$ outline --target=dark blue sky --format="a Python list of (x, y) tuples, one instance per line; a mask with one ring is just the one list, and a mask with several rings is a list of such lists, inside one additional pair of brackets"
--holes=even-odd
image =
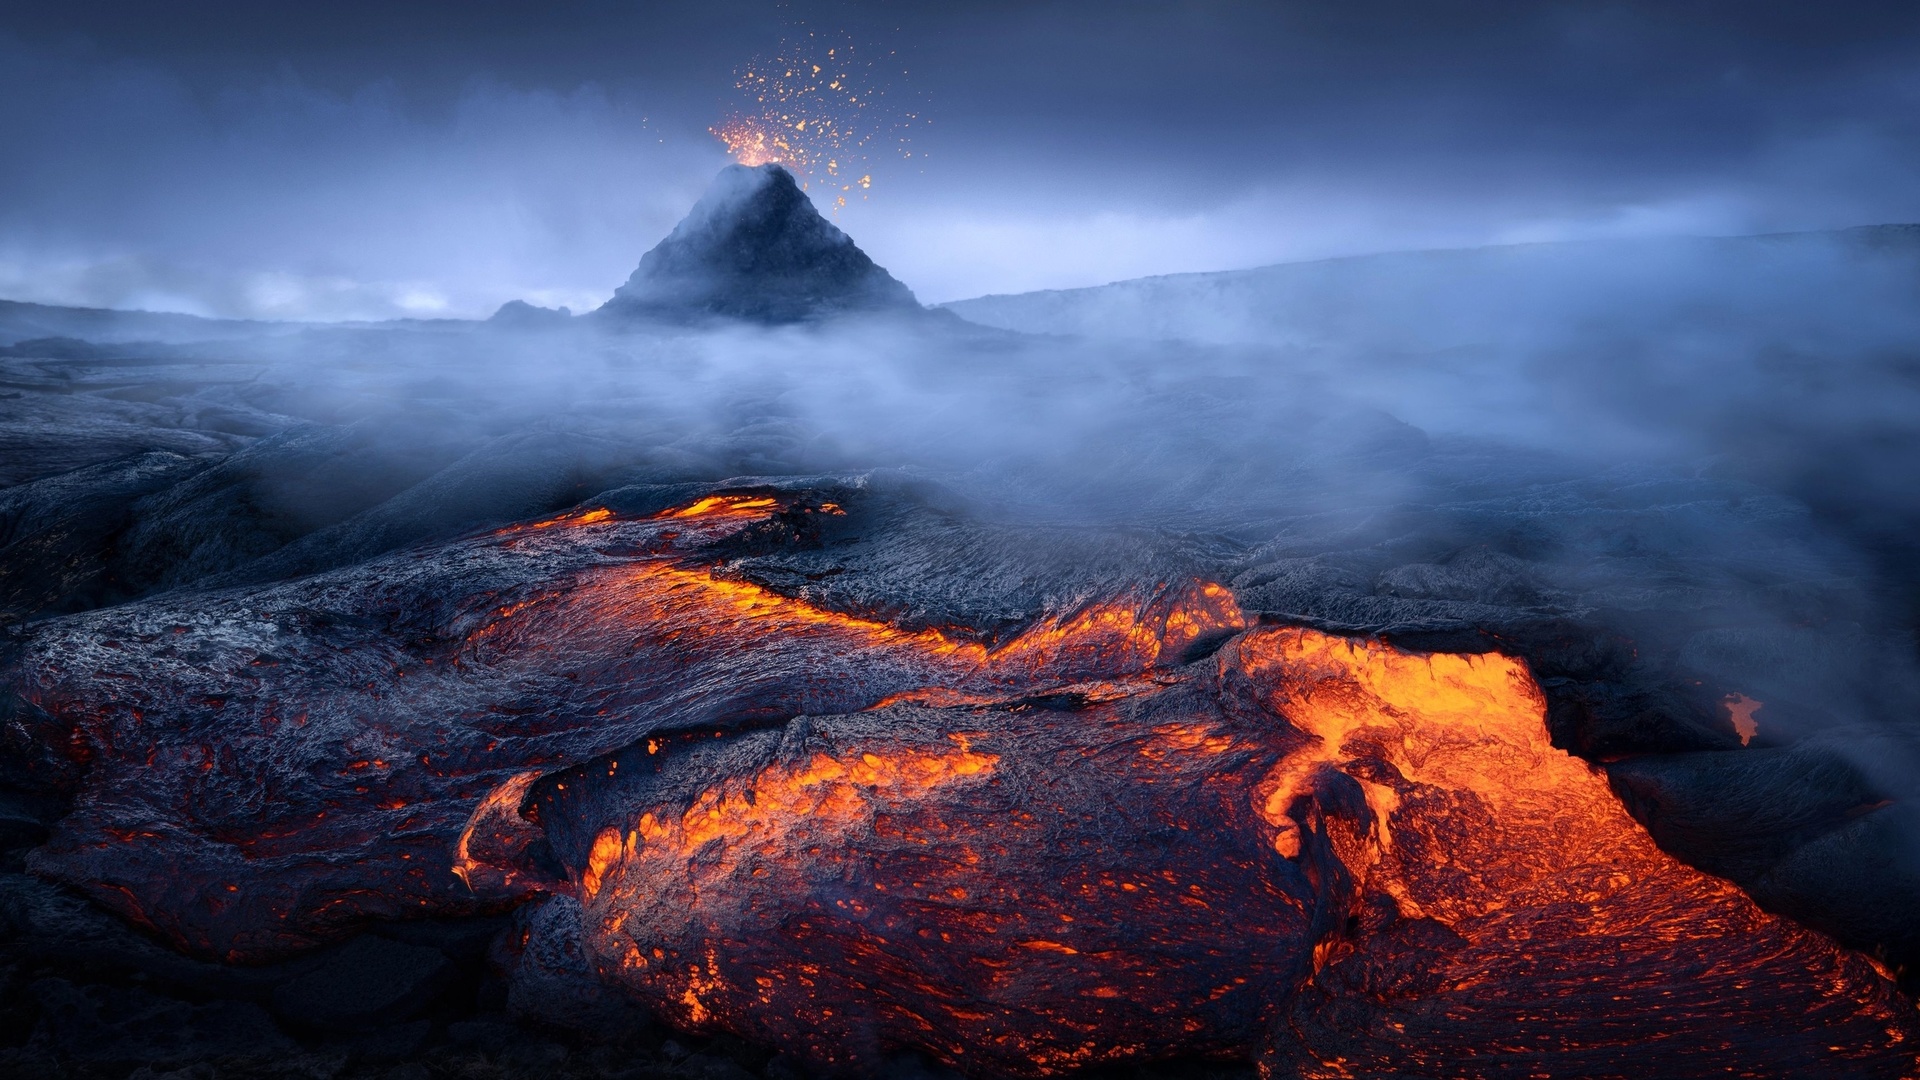
[(820, 3), (726, 0), (697, 3), (127, 3), (14, 1), (0, 17), (0, 297), (287, 317), (482, 314), (512, 296), (582, 306), (606, 297), (727, 158), (707, 129), (738, 104), (735, 69), (807, 30), (851, 42), (887, 69), (892, 108), (924, 116), (911, 130), (915, 159), (874, 153), (870, 199), (842, 210), (838, 221), (926, 300), (1377, 250), (1620, 234), (1750, 232), (1920, 220), (1920, 6), (1888, 3), (1131, 3)]

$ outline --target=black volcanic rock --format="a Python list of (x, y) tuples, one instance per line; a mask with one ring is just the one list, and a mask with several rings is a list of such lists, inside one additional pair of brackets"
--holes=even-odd
[(670, 235), (645, 254), (633, 275), (598, 312), (603, 316), (647, 317), (674, 320), (716, 317), (778, 324), (849, 312), (921, 310), (909, 289), (881, 268), (844, 233), (821, 216), (788, 170), (772, 164), (756, 167), (728, 166)]
[(451, 963), (437, 950), (369, 936), (358, 937), (317, 968), (277, 988), (272, 1005), (287, 1020), (305, 1026), (324, 1029), (357, 1030), (410, 1019), (446, 988), (454, 975)]
[[(76, 985), (60, 978), (37, 979), (27, 991), (37, 999), (42, 1012), (32, 1040), (33, 1045), (88, 1064), (126, 1066), (138, 1064), (163, 1067), (223, 1058), (287, 1058), (299, 1048), (277, 1028), (265, 1010), (253, 1003), (224, 1001), (195, 1004), (159, 996), (141, 989), (98, 985)], [(14, 1075), (60, 1075), (48, 1069)]]

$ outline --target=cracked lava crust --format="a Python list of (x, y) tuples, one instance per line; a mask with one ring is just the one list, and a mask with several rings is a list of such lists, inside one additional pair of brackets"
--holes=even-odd
[(187, 952), (240, 964), (296, 953), (376, 920), (519, 909), (516, 979), (632, 999), (686, 1031), (731, 1032), (829, 1073), (870, 1074), (905, 1049), (976, 1075), (1055, 1075), (1088, 1065), (1184, 1056), (1257, 1059), (1270, 1076), (1637, 1076), (1650, 1046), (1674, 1074), (1902, 1076), (1913, 1072), (1915, 1012), (1881, 969), (1658, 850), (1592, 767), (1549, 744), (1543, 696), (1524, 662), (1498, 653), (1428, 654), (1246, 618), (1226, 587), (1203, 581), (1139, 581), (1006, 634), (895, 623), (882, 614), (834, 610), (730, 574), (735, 554), (800, 541), (844, 511), (832, 491), (726, 490), (646, 515), (591, 508), (273, 586), (166, 597), (35, 626), (9, 667), (17, 707), (6, 732), (34, 782), (73, 801), (30, 869), (73, 885)]

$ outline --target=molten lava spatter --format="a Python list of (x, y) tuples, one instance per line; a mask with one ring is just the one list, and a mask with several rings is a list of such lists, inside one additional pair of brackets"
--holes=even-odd
[(910, 131), (922, 121), (917, 112), (891, 98), (890, 84), (905, 74), (892, 51), (861, 46), (849, 37), (806, 30), (788, 37), (773, 55), (758, 57), (738, 70), (735, 86), (740, 95), (736, 109), (712, 131), (738, 163), (753, 166), (777, 162), (817, 184), (835, 188), (834, 207), (844, 207), (850, 196), (865, 199), (873, 184), (874, 159), (882, 156), (915, 157)]

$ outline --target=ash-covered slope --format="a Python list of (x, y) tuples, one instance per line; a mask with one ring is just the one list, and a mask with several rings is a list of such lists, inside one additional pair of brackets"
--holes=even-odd
[(869, 258), (847, 235), (821, 216), (787, 169), (772, 164), (756, 167), (728, 166), (670, 235), (644, 255), (633, 275), (597, 313), (603, 317), (681, 320), (721, 317), (773, 324), (797, 322), (841, 312), (920, 311), (910, 290)]
[(1232, 344), (1365, 346), (1412, 350), (1446, 349), (1555, 334), (1573, 323), (1638, 329), (1719, 309), (1777, 324), (1810, 292), (1832, 293), (1848, 311), (1884, 297), (1889, 276), (1911, 283), (1913, 258), (1920, 249), (1920, 225), (1895, 224), (1826, 232), (1719, 238), (1662, 238), (1523, 244), (1463, 249), (1395, 252), (1281, 264), (1238, 270), (1161, 275), (1081, 288), (989, 295), (940, 305), (972, 322), (1018, 332)]

